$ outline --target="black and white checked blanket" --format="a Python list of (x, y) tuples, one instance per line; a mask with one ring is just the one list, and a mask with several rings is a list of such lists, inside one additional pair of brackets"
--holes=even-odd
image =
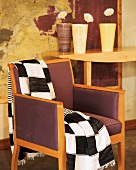
[[(80, 112), (71, 110), (64, 108), (64, 114), (65, 130), (66, 142), (67, 164), (68, 170), (102, 170), (110, 166), (114, 166), (115, 164), (113, 153), (112, 149), (109, 135), (105, 126), (98, 120), (89, 116), (87, 116)], [(52, 83), (50, 79), (49, 71), (47, 66), (44, 61), (30, 60), (25, 60), (15, 64), (18, 70), (21, 90), (22, 94), (53, 100), (55, 100), (55, 94)], [(13, 138), (12, 133), (13, 135), (13, 123), (11, 120), (11, 113), (10, 113), (9, 120), (9, 131), (11, 140), (11, 144), (14, 145)], [(10, 75), (9, 78), (9, 113), (12, 112), (11, 105), (12, 104), (11, 91), (12, 91), (10, 81)], [(21, 153), (23, 154), (24, 149)]]
[[(113, 153), (110, 141), (109, 135), (105, 126), (98, 120), (92, 117), (84, 115), (84, 114), (78, 111), (72, 111), (65, 109), (65, 125), (66, 145), (66, 150), (68, 161), (68, 165), (69, 169), (67, 170), (84, 170), (82, 169), (89, 170), (103, 170), (103, 169), (108, 167), (109, 166), (114, 166), (115, 164)], [(66, 114), (67, 111), (68, 113)]]

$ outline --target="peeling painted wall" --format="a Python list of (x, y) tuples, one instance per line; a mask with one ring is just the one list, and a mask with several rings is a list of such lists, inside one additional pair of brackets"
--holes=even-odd
[[(0, 0), (0, 81), (0, 98), (7, 96), (7, 64), (12, 61), (16, 61), (29, 58), (40, 58), (42, 51), (57, 50), (58, 47), (56, 37), (52, 36), (55, 32), (56, 13), (57, 13), (63, 10), (67, 12), (71, 12), (71, 8), (69, 7), (70, 3), (66, 0), (28, 0)], [(44, 15), (44, 19), (48, 18), (46, 19), (51, 22), (47, 24), (45, 21), (45, 25), (37, 25), (40, 24), (39, 19), (40, 21)], [(48, 31), (48, 35), (44, 36), (46, 35)]]

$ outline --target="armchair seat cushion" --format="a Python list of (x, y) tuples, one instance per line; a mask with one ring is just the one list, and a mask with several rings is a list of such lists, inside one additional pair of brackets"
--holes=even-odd
[(95, 118), (101, 121), (106, 127), (108, 131), (110, 136), (121, 133), (121, 129), (122, 125), (120, 121), (113, 119), (102, 116), (101, 116), (94, 114), (86, 113), (84, 112), (85, 115), (94, 117)]

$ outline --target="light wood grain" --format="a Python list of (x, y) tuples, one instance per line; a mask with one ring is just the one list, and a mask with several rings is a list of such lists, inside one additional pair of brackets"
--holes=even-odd
[(116, 63), (129, 62), (136, 61), (136, 47), (130, 47), (128, 48), (118, 48), (113, 50), (115, 51), (111, 52), (101, 52), (101, 50), (89, 50), (85, 52), (87, 53), (82, 54), (78, 54), (71, 52), (64, 53), (58, 52), (44, 52), (41, 54), (43, 58), (46, 56), (52, 56), (62, 58), (68, 58), (72, 60), (76, 60), (89, 62), (93, 62), (110, 63)]

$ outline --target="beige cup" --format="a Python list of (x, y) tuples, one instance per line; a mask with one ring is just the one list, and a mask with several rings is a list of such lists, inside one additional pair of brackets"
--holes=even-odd
[(72, 24), (72, 33), (73, 39), (74, 53), (85, 53), (86, 51), (87, 34), (88, 32), (88, 24)]
[(102, 51), (104, 52), (113, 51), (114, 45), (115, 36), (116, 24), (114, 23), (102, 23), (104, 24), (99, 24), (100, 30), (101, 43)]

